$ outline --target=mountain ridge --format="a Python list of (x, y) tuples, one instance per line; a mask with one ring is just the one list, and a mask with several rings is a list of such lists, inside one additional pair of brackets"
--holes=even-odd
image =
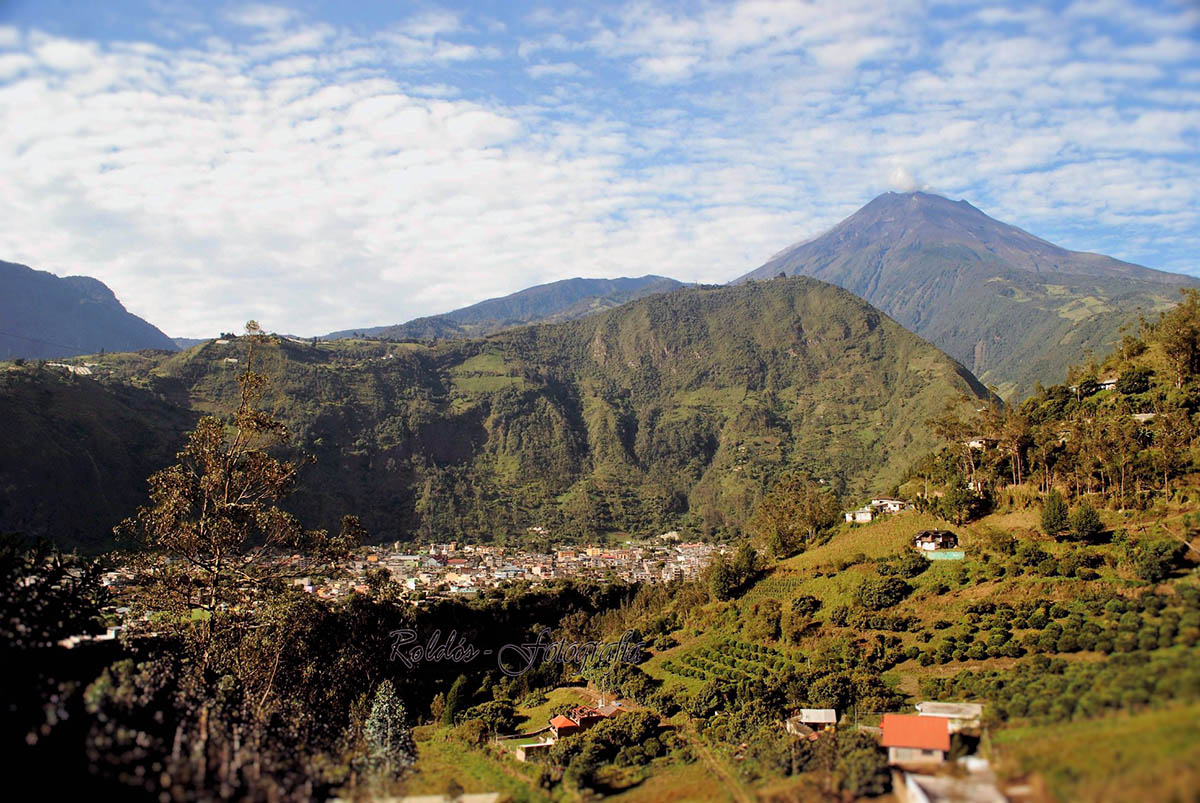
[(341, 330), (324, 335), (320, 339), (333, 340), (358, 334), (386, 339), (440, 339), (487, 335), (505, 328), (533, 323), (549, 323), (570, 320), (604, 309), (608, 309), (650, 294), (675, 290), (684, 287), (685, 283), (666, 277), (649, 274), (641, 277), (621, 277), (612, 279), (576, 277), (529, 287), (504, 296), (489, 299), (441, 314), (421, 317), (400, 324)]
[(4, 327), (0, 334), (0, 358), (59, 358), (108, 351), (134, 351), (142, 349), (176, 350), (176, 346), (170, 338), (151, 324), (127, 311), (110, 288), (95, 278), (86, 276), (60, 276), (16, 263), (0, 261), (0, 318)]
[(1068, 365), (1084, 361), (1087, 351), (1107, 351), (1120, 329), (1173, 304), (1177, 288), (1200, 286), (1197, 278), (1147, 268), (1089, 252), (1071, 251), (989, 216), (966, 201), (921, 192), (882, 194), (827, 231), (784, 249), (736, 282), (802, 274), (840, 285), (869, 301), (970, 368), (981, 380), (1001, 386), (1009, 398), (1021, 396), (1035, 384), (1062, 381)]
[[(271, 337), (255, 362), (272, 380), (267, 405), (294, 433), (296, 448), (313, 456), (293, 511), (315, 526), (335, 528), (344, 512), (355, 512), (380, 540), (523, 537), (529, 527), (543, 526), (564, 538), (594, 538), (613, 531), (653, 534), (683, 526), (707, 535), (741, 528), (761, 493), (784, 471), (800, 471), (853, 493), (887, 489), (937, 440), (926, 422), (951, 400), (987, 397), (987, 391), (964, 367), (849, 292), (818, 280), (798, 278), (785, 281), (687, 289), (645, 298), (573, 321), (517, 327), (482, 338), (423, 343), (351, 340), (312, 343)], [(140, 389), (121, 408), (137, 403), (139, 416), (173, 445), (183, 436), (178, 423), (200, 413), (226, 414), (237, 398), (236, 379), (246, 363), (246, 338), (222, 338), (176, 354), (109, 354), (94, 358), (93, 378), (38, 378), (36, 367), (7, 372), (38, 386), (19, 394), (0, 389), (0, 403), (16, 407), (30, 442), (62, 442), (97, 425), (84, 416), (98, 405), (76, 399), (91, 386)], [(107, 530), (92, 519), (70, 523), (42, 498), (47, 492), (84, 495), (57, 509), (93, 510), (90, 487), (29, 480), (56, 477), (62, 470), (0, 445), (0, 481), (21, 486), (21, 526), (71, 532), (76, 542), (105, 543)], [(120, 499), (145, 488), (144, 470), (162, 455), (146, 446), (138, 460), (110, 468), (105, 449), (94, 450), (97, 471), (125, 489)], [(12, 524), (0, 507), (0, 529)]]

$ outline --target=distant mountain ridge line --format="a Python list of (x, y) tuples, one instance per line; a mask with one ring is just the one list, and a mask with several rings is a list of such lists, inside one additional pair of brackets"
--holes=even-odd
[(62, 358), (106, 351), (135, 351), (146, 348), (176, 350), (176, 345), (168, 336), (148, 322), (128, 312), (108, 287), (95, 278), (84, 276), (60, 276), (16, 263), (0, 261), (0, 359), (39, 359)]
[[(1011, 399), (1025, 395), (1038, 382), (1062, 382), (1067, 366), (1111, 348), (1122, 328), (1175, 304), (1174, 287), (1200, 286), (1196, 277), (1148, 268), (1095, 253), (1069, 250), (1010, 224), (993, 219), (965, 199), (954, 201), (929, 192), (888, 193), (878, 196), (849, 217), (821, 233), (780, 250), (757, 269), (730, 282), (774, 278), (777, 274), (808, 275), (842, 286), (882, 309), (905, 327), (930, 340)], [(633, 299), (592, 292), (592, 307), (540, 304), (539, 296), (571, 284), (654, 280), (650, 275), (639, 280), (565, 280), (531, 288), (440, 315), (418, 318), (401, 325), (337, 332), (325, 337), (354, 333), (392, 339), (432, 340), (486, 335), (524, 324), (568, 320)], [(516, 316), (505, 305), (522, 307)]]
[(401, 324), (341, 330), (324, 335), (319, 339), (332, 340), (359, 334), (387, 339), (440, 339), (483, 335), (522, 324), (571, 320), (593, 312), (619, 305), (656, 292), (668, 292), (688, 285), (664, 276), (646, 275), (641, 277), (599, 278), (573, 278), (533, 286), (508, 295), (489, 299), (442, 314), (420, 317)]
[[(1009, 398), (1025, 396), (1036, 382), (1061, 382), (1067, 366), (1111, 348), (1121, 329), (1176, 303), (1175, 287), (1200, 286), (1195, 277), (1148, 268), (1095, 253), (1068, 250), (1010, 224), (993, 219), (964, 199), (955, 201), (927, 192), (881, 194), (849, 217), (821, 233), (787, 247), (729, 284), (784, 275), (807, 275), (841, 286), (881, 309), (905, 327), (934, 343)], [(105, 284), (86, 276), (59, 277), (21, 265), (0, 262), (0, 288), (9, 304), (0, 299), (0, 357), (64, 357), (100, 351), (191, 348), (206, 339), (169, 338), (152, 325), (128, 313)], [(340, 330), (321, 337), (328, 340), (360, 334), (390, 340), (444, 340), (485, 336), (516, 326), (573, 320), (656, 293), (669, 292), (692, 285), (671, 278), (650, 274), (634, 278), (600, 279), (576, 278), (547, 283), (457, 309), (392, 325)], [(33, 295), (14, 286), (32, 281), (50, 282)]]

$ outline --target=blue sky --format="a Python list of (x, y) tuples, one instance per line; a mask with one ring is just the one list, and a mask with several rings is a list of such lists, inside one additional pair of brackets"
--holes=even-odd
[(660, 274), (704, 282), (727, 281), (761, 264), (773, 253), (832, 225), (884, 190), (923, 189), (968, 200), (993, 216), (1068, 247), (1101, 252), (1153, 267), (1200, 275), (1200, 9), (1195, 3), (1105, 0), (1036, 4), (836, 1), (695, 3), (386, 3), (206, 4), (0, 0), (0, 148), (6, 190), (0, 194), (0, 257), (61, 274), (92, 274), (109, 284), (130, 309), (175, 336), (207, 336), (255, 317), (270, 329), (306, 334), (406, 320), (564, 277)]

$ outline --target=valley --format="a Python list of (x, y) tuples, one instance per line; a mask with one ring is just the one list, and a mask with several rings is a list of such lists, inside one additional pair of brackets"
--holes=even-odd
[[(956, 305), (971, 297), (1007, 332), (1045, 336), (1045, 320), (1064, 321), (1062, 350), (1033, 354), (1011, 340), (997, 363), (976, 346), (972, 363), (1007, 379), (991, 391), (961, 363), (846, 289), (806, 276), (775, 276), (716, 287), (636, 282), (627, 301), (576, 284), (537, 314), (516, 307), (419, 327), (306, 339), (248, 327), (175, 350), (152, 348), (0, 363), (0, 413), (13, 427), (0, 446), (0, 570), (5, 578), (6, 647), (27, 673), (5, 701), (19, 727), (7, 735), (33, 771), (45, 773), (66, 754), (59, 791), (125, 794), (148, 760), (163, 770), (147, 791), (198, 800), (213, 778), (240, 794), (297, 799), (388, 799), (398, 794), (486, 800), (825, 800), (1124, 801), (1141, 788), (1179, 795), (1194, 787), (1200, 639), (1200, 335), (1200, 293), (1127, 295), (1141, 319), (1135, 331), (1110, 316), (1114, 282), (1187, 283), (1068, 254), (1057, 263), (986, 279), (944, 299), (962, 330), (987, 330)], [(931, 276), (960, 270), (922, 257)], [(205, 744), (190, 756), (168, 745)], [(1034, 382), (1021, 401), (1002, 399)]]
[(0, 2), (0, 625), (0, 799), (158, 803), (1200, 803), (1200, 7), (1195, 0), (1072, 0), (1058, 3), (721, 0), (322, 2), (318, 1)]

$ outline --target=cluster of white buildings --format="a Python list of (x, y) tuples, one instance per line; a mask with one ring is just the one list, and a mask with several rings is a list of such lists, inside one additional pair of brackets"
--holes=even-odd
[(869, 523), (880, 516), (899, 512), (910, 506), (903, 500), (886, 497), (882, 497), (871, 500), (867, 505), (852, 511), (844, 512), (845, 522), (855, 524), (862, 524)]
[(96, 363), (91, 363), (83, 365), (77, 365), (58, 362), (47, 362), (46, 367), (61, 369), (78, 376), (90, 376), (93, 374), (92, 367), (95, 367)]
[(410, 592), (423, 592), (425, 596), (467, 595), (515, 581), (544, 582), (559, 579), (583, 579), (650, 583), (696, 578), (715, 553), (725, 551), (725, 547), (702, 543), (673, 543), (627, 544), (616, 546), (564, 546), (549, 552), (535, 552), (495, 546), (451, 543), (429, 545), (419, 551), (403, 551), (398, 547), (369, 546), (360, 549), (349, 566), (351, 577), (315, 585), (310, 581), (303, 584), (306, 590), (332, 598), (367, 590), (365, 579), (368, 570), (383, 568)]
[[(369, 591), (368, 573), (382, 568), (415, 599), (474, 594), (515, 581), (528, 581), (534, 584), (560, 579), (579, 579), (649, 583), (696, 578), (715, 554), (728, 552), (727, 546), (702, 543), (680, 543), (673, 532), (652, 542), (604, 546), (563, 546), (548, 552), (535, 552), (490, 545), (442, 543), (405, 551), (401, 545), (362, 547), (331, 577), (298, 577), (292, 582), (306, 592), (331, 600)], [(118, 567), (103, 576), (104, 584), (118, 591), (134, 582), (134, 573), (129, 567)], [(275, 559), (283, 570), (300, 559), (299, 555), (280, 555)]]

